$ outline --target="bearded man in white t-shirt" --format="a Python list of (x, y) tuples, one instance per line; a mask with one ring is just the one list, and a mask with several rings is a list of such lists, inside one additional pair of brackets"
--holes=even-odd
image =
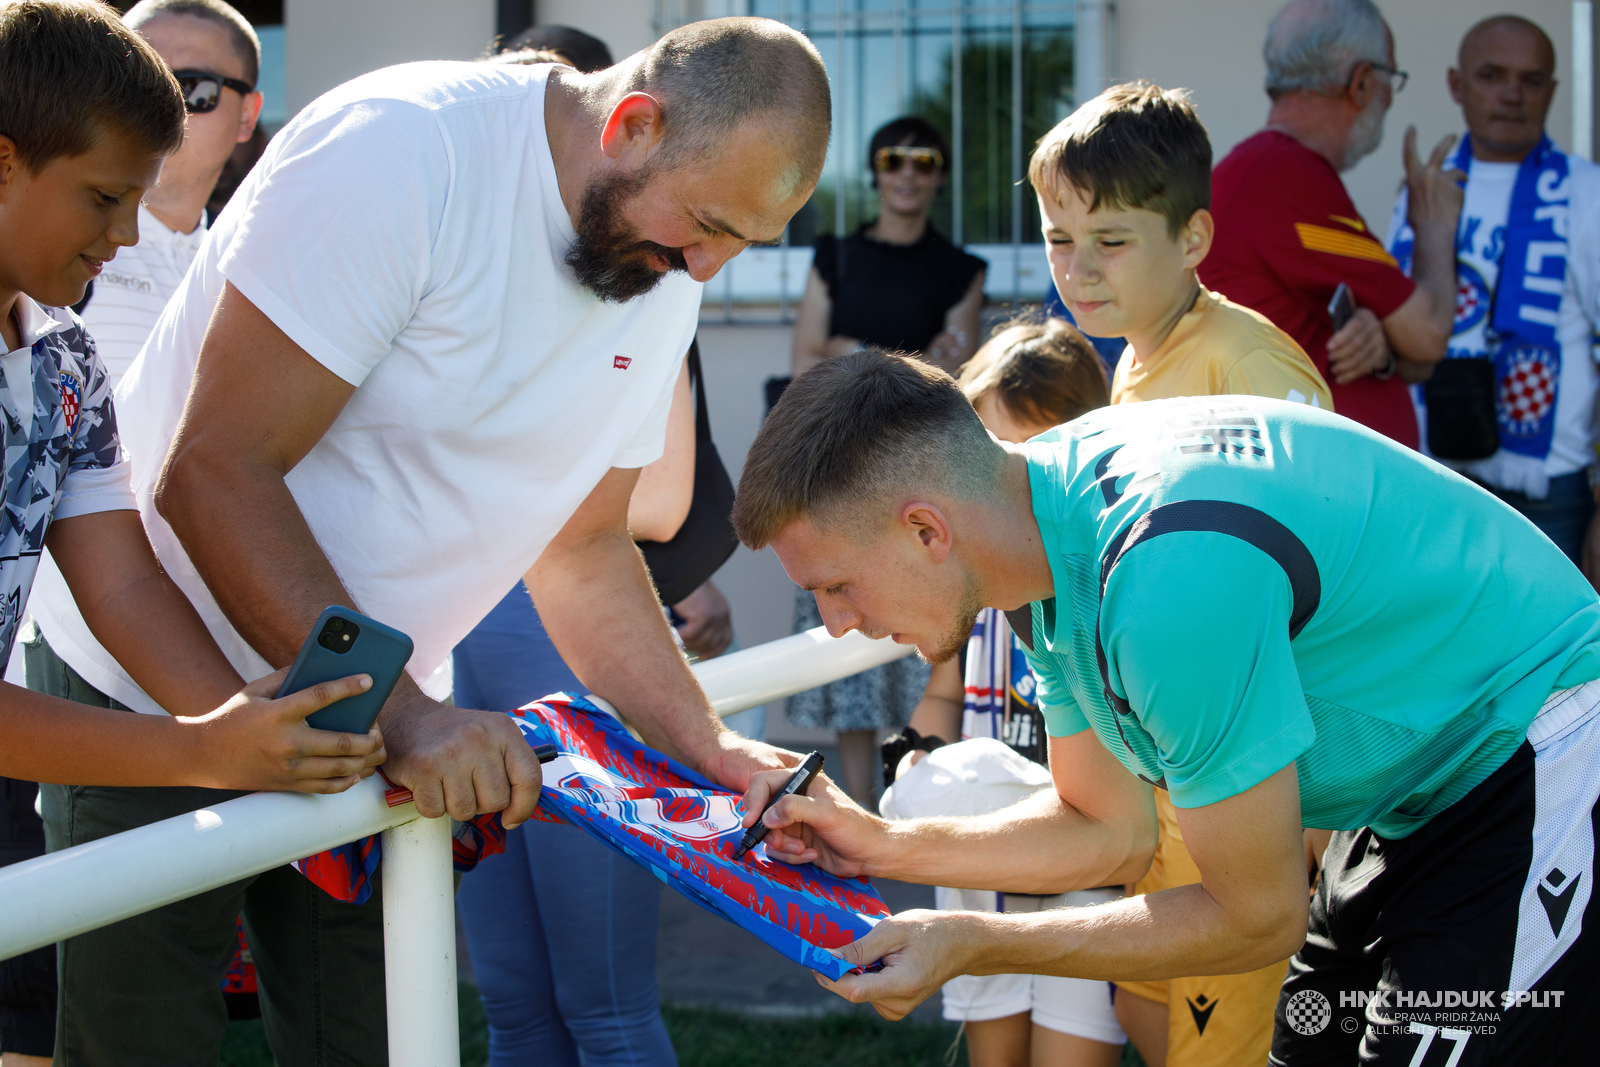
[[(1593, 349), (1600, 326), (1600, 166), (1561, 152), (1545, 134), (1545, 119), (1556, 88), (1554, 47), (1539, 26), (1517, 15), (1484, 19), (1465, 34), (1448, 84), (1468, 127), (1453, 165), (1468, 175), (1456, 242), (1457, 300), (1447, 356), (1421, 391), (1419, 411), (1430, 453), (1483, 484), (1535, 523), (1600, 589), (1600, 526), (1595, 523), (1595, 395), (1600, 384)], [(1410, 249), (1403, 194), (1390, 228), (1390, 248), (1404, 262)]]
[[(416, 655), (381, 716), (389, 778), (410, 788), (426, 817), (501, 811), (508, 827), (526, 820), (536, 804), (540, 768), (504, 710), (447, 707), (418, 685), (521, 576), (564, 660), (653, 744), (736, 790), (756, 771), (789, 765), (795, 757), (725, 731), (674, 646), (625, 520), (638, 469), (660, 455), (672, 390), (697, 322), (702, 283), (749, 244), (774, 242), (817, 183), (829, 134), (830, 98), (822, 60), (802, 36), (771, 20), (729, 19), (693, 23), (610, 69), (586, 76), (565, 67), (423, 62), (366, 74), (311, 103), (280, 133), (230, 202), (116, 397), (141, 513), (160, 558), (239, 671), (253, 678), (290, 663), (322, 608), (345, 603), (411, 635)], [(344, 906), (278, 871), (260, 877), (67, 942), (63, 955), (62, 1048), (117, 1049), (116, 1055), (67, 1062), (191, 1062), (221, 1031), (193, 1019), (196, 1000), (213, 1004), (228, 932), (242, 907), (278, 1063), (384, 1063), (380, 899)], [(69, 597), (35, 607), (44, 640), (28, 654), (77, 698), (160, 712), (83, 628)], [(52, 849), (215, 802), (192, 791), (97, 790), (90, 795), (46, 787), (45, 816)]]

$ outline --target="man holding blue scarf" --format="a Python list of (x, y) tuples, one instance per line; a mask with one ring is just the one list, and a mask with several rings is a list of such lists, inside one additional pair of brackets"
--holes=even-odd
[[(1555, 86), (1553, 46), (1538, 26), (1517, 16), (1500, 16), (1480, 22), (1467, 33), (1448, 83), (1468, 126), (1453, 165), (1468, 176), (1458, 233), (1456, 317), (1446, 359), (1420, 393), (1429, 452), (1485, 485), (1535, 523), (1594, 582), (1600, 579), (1600, 530), (1594, 530), (1595, 396), (1599, 381), (1593, 356), (1600, 298), (1600, 167), (1561, 152), (1543, 131)], [(1412, 243), (1402, 194), (1391, 228), (1390, 248), (1407, 265)]]

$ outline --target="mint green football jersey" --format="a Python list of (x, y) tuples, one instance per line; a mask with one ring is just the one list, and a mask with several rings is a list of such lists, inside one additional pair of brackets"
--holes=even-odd
[(1600, 677), (1600, 599), (1572, 563), (1525, 518), (1467, 479), (1349, 420), (1303, 405), (1250, 396), (1169, 399), (1104, 408), (1026, 444), (1033, 506), (1054, 579), (1054, 598), (1031, 605), (1031, 663), (1040, 680), (1039, 701), (1051, 736), (1090, 730), (1133, 773), (1166, 787), (1178, 807), (1199, 807), (1239, 794), (1295, 762), (1305, 825), (1332, 830), (1370, 826), (1383, 837), (1404, 837), (1486, 778), (1522, 743), (1531, 720), (1552, 692)]

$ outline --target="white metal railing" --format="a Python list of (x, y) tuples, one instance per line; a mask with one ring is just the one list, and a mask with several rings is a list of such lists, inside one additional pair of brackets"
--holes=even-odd
[[(373, 776), (337, 796), (257, 793), (0, 869), (0, 959), (5, 959), (215, 888), (373, 833), (383, 833), (383, 907), (390, 1063), (396, 1067), (459, 1067), (451, 837), (448, 819), (421, 819), (410, 801), (391, 807), (381, 778)], [(726, 716), (901, 658), (913, 649), (852, 634), (833, 640), (820, 628), (695, 665), (694, 672), (717, 714)]]

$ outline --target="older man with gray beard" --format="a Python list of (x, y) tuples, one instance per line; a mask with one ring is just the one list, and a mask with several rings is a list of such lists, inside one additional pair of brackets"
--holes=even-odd
[[(1384, 116), (1407, 75), (1396, 68), (1393, 36), (1372, 0), (1291, 0), (1272, 20), (1263, 49), (1271, 107), (1266, 128), (1238, 145), (1214, 170), (1212, 200), (1217, 236), (1199, 274), (1208, 287), (1265, 315), (1300, 344), (1329, 383), (1337, 411), (1413, 448), (1419, 443), (1416, 422), (1405, 382), (1424, 380), (1445, 353), (1454, 315), (1454, 235), (1462, 201), (1457, 172), (1443, 169), (1453, 137), (1438, 145), (1425, 164), (1416, 152), (1414, 128), (1407, 131), (1404, 148), (1410, 222), (1416, 234), (1413, 272), (1409, 279), (1366, 226), (1339, 177), (1380, 144)], [(1334, 323), (1329, 305), (1341, 283), (1348, 286), (1355, 310), (1345, 323)]]

